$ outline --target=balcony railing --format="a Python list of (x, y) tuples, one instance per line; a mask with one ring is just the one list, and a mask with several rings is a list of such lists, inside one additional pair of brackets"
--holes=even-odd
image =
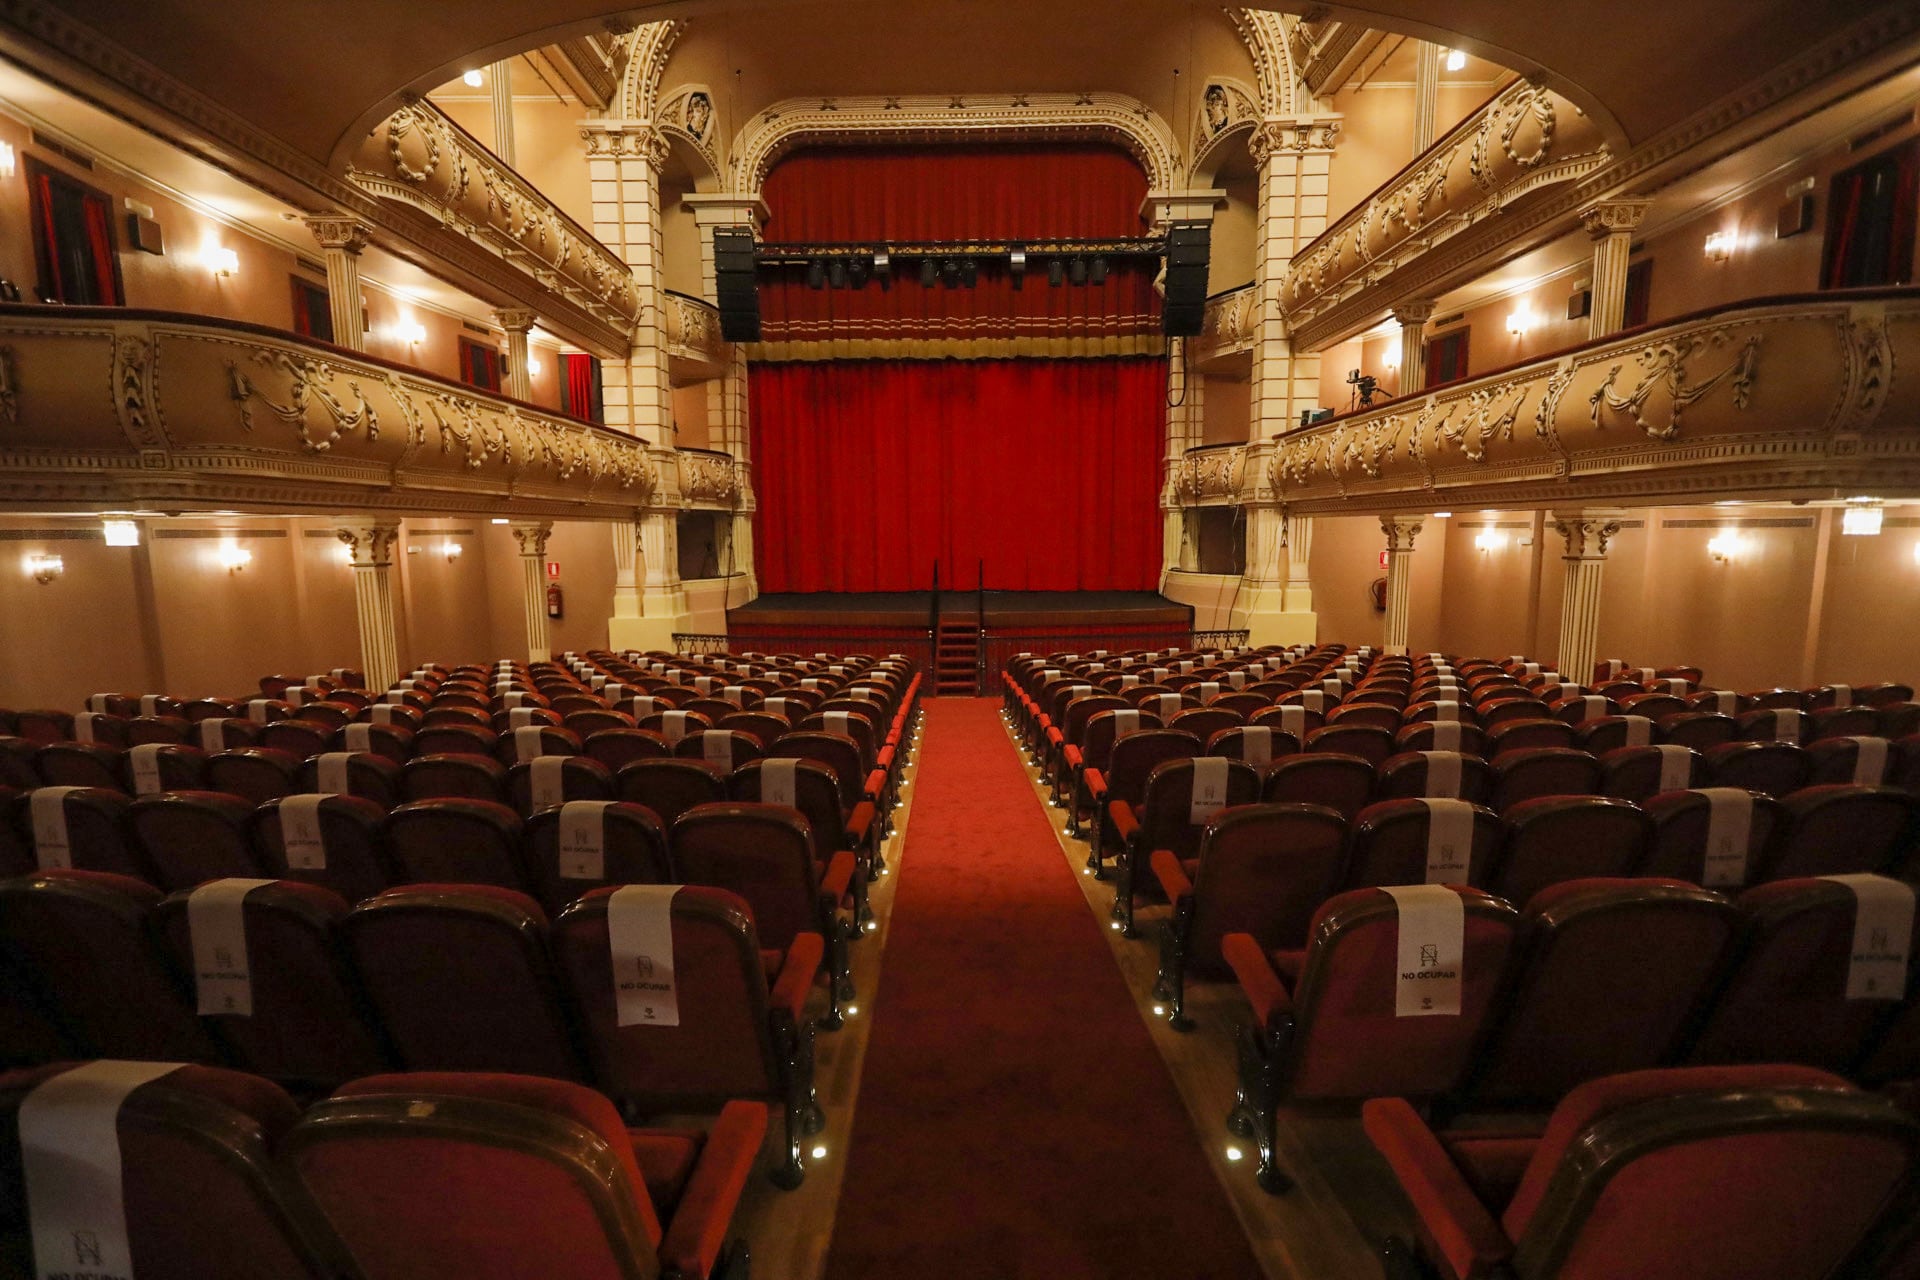
[(744, 494), (743, 465), (724, 452), (691, 448), (677, 449), (679, 489), (686, 506), (690, 508), (731, 510), (740, 507)]
[(1245, 468), (1246, 449), (1245, 445), (1219, 445), (1189, 449), (1176, 466), (1173, 478), (1175, 500), (1182, 506), (1217, 505), (1240, 501)]
[(670, 375), (676, 386), (720, 376), (726, 369), (730, 349), (721, 336), (718, 309), (706, 301), (673, 291), (664, 291), (666, 326)]
[(1620, 501), (1701, 500), (1717, 496), (1818, 497), (1920, 491), (1920, 385), (1894, 379), (1894, 368), (1920, 358), (1920, 289), (1904, 288), (1754, 299), (1623, 334), (1278, 436), (1268, 475), (1277, 500), (1304, 512), (1358, 512)]
[(428, 228), (447, 241), (439, 247), (456, 254), (470, 245), (481, 248), (505, 264), (532, 277), (561, 302), (575, 308), (611, 333), (617, 330), (622, 347), (641, 309), (637, 288), (627, 265), (521, 176), (430, 103), (423, 100), (406, 105), (379, 124), (352, 156), (346, 176), (373, 197), (403, 205), (429, 218)]
[(1199, 369), (1227, 357), (1251, 351), (1259, 335), (1260, 318), (1254, 285), (1250, 284), (1213, 295), (1205, 304), (1202, 333), (1187, 344), (1188, 367)]
[(0, 505), (47, 507), (376, 511), (628, 519), (659, 491), (657, 465), (641, 440), (412, 369), (279, 331), (229, 321), (155, 311), (0, 305)]
[(1370, 324), (1392, 303), (1437, 289), (1443, 282), (1566, 213), (1547, 193), (1566, 191), (1610, 158), (1598, 125), (1561, 96), (1529, 80), (1511, 83), (1293, 257), (1280, 300), (1295, 344), (1315, 349)]

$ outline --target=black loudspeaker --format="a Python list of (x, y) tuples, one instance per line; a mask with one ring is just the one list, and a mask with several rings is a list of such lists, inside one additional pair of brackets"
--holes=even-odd
[(1195, 337), (1202, 332), (1207, 291), (1210, 244), (1210, 224), (1205, 222), (1179, 222), (1171, 225), (1167, 231), (1166, 268), (1164, 281), (1163, 332), (1168, 336)]
[(714, 233), (716, 277), (716, 293), (722, 337), (728, 342), (751, 342), (760, 340), (761, 330), (757, 291), (754, 235), (748, 227), (717, 228)]

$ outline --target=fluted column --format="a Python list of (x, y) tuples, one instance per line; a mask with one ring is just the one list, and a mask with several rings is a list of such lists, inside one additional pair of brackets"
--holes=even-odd
[(364, 309), (358, 265), (360, 255), (370, 241), (370, 227), (354, 218), (343, 216), (315, 216), (303, 220), (322, 248), (328, 288), (329, 312), (335, 344), (357, 351), (365, 351)]
[(389, 688), (398, 677), (399, 659), (391, 577), (394, 549), (400, 537), (400, 522), (369, 517), (345, 518), (337, 529), (337, 536), (349, 550), (354, 575), (356, 617), (362, 664), (368, 689), (377, 692)]
[(1411, 143), (1411, 156), (1418, 157), (1434, 143), (1437, 129), (1437, 97), (1441, 64), (1446, 51), (1440, 46), (1429, 42), (1419, 42), (1415, 53), (1414, 110)]
[(1609, 542), (1621, 525), (1622, 511), (1589, 509), (1552, 513), (1551, 521), (1564, 540), (1565, 581), (1556, 669), (1569, 682), (1585, 684), (1593, 669), (1597, 647), (1602, 575)]
[(516, 165), (511, 63), (509, 59), (490, 64), (488, 78), (490, 90), (494, 138), (493, 151), (500, 160), (510, 167)]
[(546, 591), (545, 570), (547, 547), (552, 525), (548, 522), (516, 522), (509, 527), (519, 549), (528, 656), (529, 662), (543, 662), (551, 659), (545, 598)]
[(1391, 309), (1400, 326), (1399, 337), (1400, 344), (1397, 394), (1402, 396), (1414, 394), (1424, 389), (1426, 369), (1425, 326), (1437, 308), (1434, 300), (1408, 300)]
[(611, 529), (614, 552), (615, 574), (613, 596), (614, 620), (637, 619), (643, 615), (638, 571), (641, 513), (636, 512), (632, 519), (614, 522)]
[(536, 320), (535, 312), (526, 308), (500, 308), (493, 312), (494, 319), (505, 331), (507, 338), (507, 363), (506, 394), (516, 399), (524, 401), (531, 399), (531, 375), (529, 367), (529, 332)]
[(1411, 557), (1415, 539), (1422, 528), (1424, 516), (1387, 515), (1379, 518), (1386, 538), (1388, 558), (1387, 587), (1387, 606), (1383, 647), (1388, 655), (1406, 654), (1408, 646)]
[(1313, 521), (1309, 516), (1290, 514), (1285, 517), (1284, 527), (1287, 561), (1287, 580), (1285, 602), (1286, 613), (1313, 615), (1314, 610), (1310, 571), (1310, 556), (1313, 533)]
[(1652, 202), (1642, 199), (1611, 199), (1597, 202), (1581, 211), (1582, 222), (1594, 244), (1593, 271), (1589, 317), (1591, 338), (1602, 338), (1617, 332), (1624, 326), (1626, 288), (1633, 237)]

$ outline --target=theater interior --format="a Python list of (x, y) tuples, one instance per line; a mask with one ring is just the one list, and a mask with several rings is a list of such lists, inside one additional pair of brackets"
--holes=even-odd
[(473, 0), (457, 7), (364, 0), (0, 0), (0, 1277), (235, 1280), (1029, 1280), (1920, 1280), (1920, 283), (1920, 4), (1905, 0), (1209, 5), (1192, 0), (894, 3), (877, 0)]

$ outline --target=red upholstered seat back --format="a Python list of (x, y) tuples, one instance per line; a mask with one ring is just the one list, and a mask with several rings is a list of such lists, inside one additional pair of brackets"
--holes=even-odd
[[(145, 881), (151, 873), (126, 834), (125, 815), (131, 801), (118, 789), (90, 788), (69, 792), (60, 804), (67, 824), (70, 863), (76, 869), (103, 872)], [(34, 835), (28, 794), (14, 799), (11, 817), (31, 843)], [(45, 861), (36, 852), (36, 863)]]
[(1375, 778), (1374, 768), (1366, 759), (1338, 752), (1305, 752), (1276, 761), (1268, 773), (1263, 786), (1262, 799), (1266, 801), (1320, 804), (1334, 809), (1351, 821), (1371, 799)]
[(1843, 1080), (1804, 1068), (1768, 1067), (1636, 1072), (1593, 1082), (1570, 1094), (1556, 1110), (1502, 1222), (1517, 1244), (1516, 1271), (1588, 1280), (1629, 1274), (1640, 1280), (1749, 1280), (1753, 1277), (1824, 1277), (1834, 1273), (1913, 1172), (1915, 1129), (1891, 1104), (1849, 1092)]
[[(1433, 797), (1463, 799), (1476, 804), (1485, 804), (1492, 787), (1493, 774), (1490, 766), (1481, 757), (1460, 752), (1400, 752), (1379, 765), (1376, 793), (1380, 799)], [(1457, 774), (1457, 784), (1444, 792), (1435, 788), (1433, 775), (1437, 755), (1452, 765)]]
[(1501, 752), (1493, 762), (1495, 776), (1489, 806), (1504, 814), (1517, 804), (1541, 797), (1585, 796), (1594, 794), (1598, 785), (1599, 767), (1597, 759), (1588, 752), (1568, 748), (1541, 747)]
[(1523, 906), (1544, 887), (1564, 881), (1633, 874), (1642, 862), (1652, 831), (1651, 819), (1638, 807), (1629, 802), (1602, 797), (1554, 795), (1519, 802), (1504, 814), (1509, 836), (1489, 888), (1510, 901)]
[(727, 774), (717, 766), (704, 761), (675, 759), (640, 759), (623, 766), (617, 774), (617, 795), (620, 800), (643, 806), (653, 811), (668, 830), (679, 816), (696, 805), (723, 801), (727, 795)]
[(1337, 811), (1311, 804), (1245, 804), (1219, 813), (1205, 828), (1194, 875), (1194, 914), (1187, 944), (1187, 966), (1198, 977), (1224, 980), (1232, 976), (1221, 955), (1221, 940), (1229, 933), (1250, 933), (1265, 951), (1303, 948), (1314, 911), (1337, 887), (1345, 859), (1346, 823)]
[(298, 790), (297, 778), (301, 760), (287, 752), (263, 747), (241, 747), (223, 750), (210, 755), (207, 762), (207, 784), (210, 789), (242, 797), (256, 806)]
[(1806, 787), (1783, 801), (1785, 821), (1776, 831), (1768, 854), (1767, 879), (1886, 871), (1890, 875), (1899, 869), (1891, 865), (1908, 843), (1916, 818), (1920, 818), (1920, 799), (1895, 787), (1838, 784)]
[(60, 740), (41, 747), (35, 755), (35, 767), (42, 781), (50, 786), (77, 786), (129, 792), (124, 751), (120, 748), (99, 743), (81, 743)]
[(1394, 732), (1376, 725), (1330, 723), (1321, 729), (1308, 732), (1303, 740), (1304, 750), (1309, 753), (1337, 753), (1361, 757), (1376, 769), (1395, 753)]
[(253, 806), (238, 797), (216, 792), (182, 791), (144, 797), (134, 801), (127, 812), (128, 828), (159, 885), (169, 891), (190, 888), (207, 880), (229, 876), (258, 877), (263, 873), (246, 833), (246, 824)]
[(422, 800), (396, 808), (388, 817), (385, 831), (396, 874), (403, 880), (417, 882), (488, 884), (519, 891), (526, 883), (519, 847), (522, 819), (510, 808), (487, 800), (444, 798)]
[(1675, 765), (1681, 772), (1681, 787), (1669, 788), (1661, 786), (1668, 759), (1659, 745), (1617, 747), (1601, 755), (1597, 789), (1600, 794), (1639, 803), (1662, 791), (1701, 785), (1706, 775), (1704, 758), (1689, 749), (1684, 765)]
[(1688, 746), (1703, 752), (1708, 748), (1734, 741), (1738, 738), (1738, 725), (1732, 716), (1708, 709), (1687, 712), (1668, 717), (1659, 724), (1661, 742)]
[[(468, 753), (437, 753), (419, 755), (405, 765), (402, 772), (402, 794), (409, 802), (456, 798), (503, 803), (505, 796), (506, 767), (488, 756)], [(422, 733), (420, 741), (430, 741), (429, 733)]]
[(351, 905), (374, 895), (392, 883), (393, 875), (383, 836), (386, 812), (371, 801), (352, 796), (332, 795), (320, 800), (318, 814), (326, 861), (324, 868), (307, 869), (288, 866), (279, 801), (271, 801), (255, 810), (249, 818), (249, 831), (267, 875), (319, 885), (333, 891)]
[[(1143, 797), (1139, 848), (1147, 852), (1166, 849), (1185, 859), (1197, 856), (1206, 826), (1191, 820), (1195, 762), (1193, 757), (1164, 761), (1156, 765), (1149, 776)], [(1261, 779), (1259, 772), (1238, 760), (1227, 760), (1226, 808), (1256, 803), (1260, 799)]]
[(659, 733), (631, 727), (601, 728), (586, 736), (583, 742), (583, 754), (602, 763), (617, 774), (626, 765), (636, 760), (669, 758), (673, 750)]
[[(186, 1065), (134, 1089), (122, 1104), (117, 1125), (127, 1229), (134, 1271), (141, 1277), (204, 1277), (208, 1280), (325, 1280), (341, 1263), (326, 1234), (289, 1193), (285, 1177), (271, 1156), (299, 1115), (297, 1106), (278, 1086), (257, 1077), (213, 1067)], [(67, 1063), (0, 1075), (0, 1198), (0, 1252), (24, 1264), (31, 1250), (26, 1193), (18, 1153), (18, 1107), (35, 1086), (76, 1066)], [(57, 1272), (63, 1259), (48, 1263)]]
[(525, 831), (527, 870), (537, 897), (550, 915), (557, 915), (567, 904), (592, 889), (610, 885), (671, 882), (675, 878), (665, 827), (650, 809), (630, 803), (612, 802), (602, 812), (602, 877), (596, 880), (563, 877), (559, 855), (560, 811), (557, 807), (537, 813), (528, 821)]
[(561, 1006), (547, 947), (547, 919), (533, 900), (520, 893), (485, 885), (417, 884), (393, 888), (353, 909), (341, 926), (342, 939), (378, 1019), (403, 1067), (409, 1070), (501, 1071), (570, 1079), (581, 1078), (579, 1059)]
[[(1673, 878), (1697, 884), (1708, 884), (1707, 863), (1712, 807), (1708, 797), (1697, 788), (1651, 796), (1642, 805), (1655, 822), (1646, 857), (1641, 866), (1641, 874)], [(1748, 821), (1747, 873), (1742, 884), (1712, 886), (1736, 890), (1759, 879), (1765, 870), (1764, 853), (1784, 815), (1780, 802), (1760, 792), (1751, 792), (1753, 802)]]
[(80, 1049), (90, 1055), (173, 1061), (217, 1062), (219, 1054), (196, 1020), (190, 995), (158, 951), (148, 927), (148, 914), (162, 895), (145, 883), (106, 873), (60, 870), (0, 883), (0, 945), (34, 994)]
[(1287, 1089), (1294, 1099), (1347, 1099), (1382, 1096), (1427, 1097), (1446, 1092), (1458, 1082), (1495, 994), (1503, 982), (1515, 940), (1518, 914), (1510, 905), (1475, 889), (1461, 889), (1465, 912), (1460, 1015), (1395, 1017), (1395, 986), (1399, 921), (1395, 900), (1378, 888), (1342, 893), (1324, 903), (1313, 919), (1310, 946), (1294, 996), (1298, 1024)]
[[(1343, 887), (1356, 889), (1378, 886), (1427, 883), (1432, 811), (1421, 798), (1400, 798), (1381, 801), (1363, 808), (1354, 820)], [(1497, 815), (1482, 806), (1475, 806), (1466, 883), (1484, 883), (1497, 856), (1505, 833)]]
[(773, 1040), (767, 981), (752, 913), (744, 899), (723, 889), (688, 884), (680, 889), (673, 901), (673, 967), (678, 988), (679, 1026), (618, 1025), (607, 918), (608, 889), (592, 891), (564, 911), (555, 925), (555, 953), (582, 1018), (597, 1083), (614, 1099), (663, 1110), (717, 1106), (724, 1099), (781, 1097), (780, 1057)]
[[(611, 801), (614, 796), (614, 775), (603, 765), (585, 756), (568, 755), (558, 757), (563, 801)], [(547, 805), (535, 793), (532, 762), (515, 763), (508, 769), (507, 794), (515, 811), (525, 818)]]
[(1144, 802), (1149, 775), (1163, 762), (1190, 758), (1202, 753), (1202, 741), (1189, 734), (1170, 729), (1151, 729), (1130, 734), (1114, 743), (1109, 758), (1106, 774), (1110, 798), (1136, 805)]
[(1520, 1109), (1549, 1106), (1574, 1086), (1596, 1077), (1652, 1067), (1672, 1059), (1690, 1017), (1717, 977), (1740, 920), (1734, 906), (1720, 895), (1671, 880), (1592, 879), (1563, 882), (1536, 893), (1522, 917), (1516, 985), (1502, 1001), (1490, 1042), (1478, 1053), (1469, 1090), (1476, 1105)]
[[(675, 821), (671, 836), (678, 871), (686, 883), (721, 888), (739, 896), (747, 905), (764, 946), (784, 952), (798, 932), (820, 931), (818, 909), (819, 881), (811, 822), (801, 811), (763, 803), (735, 801), (695, 807)], [(758, 770), (751, 765), (736, 776), (736, 793), (758, 792)]]

